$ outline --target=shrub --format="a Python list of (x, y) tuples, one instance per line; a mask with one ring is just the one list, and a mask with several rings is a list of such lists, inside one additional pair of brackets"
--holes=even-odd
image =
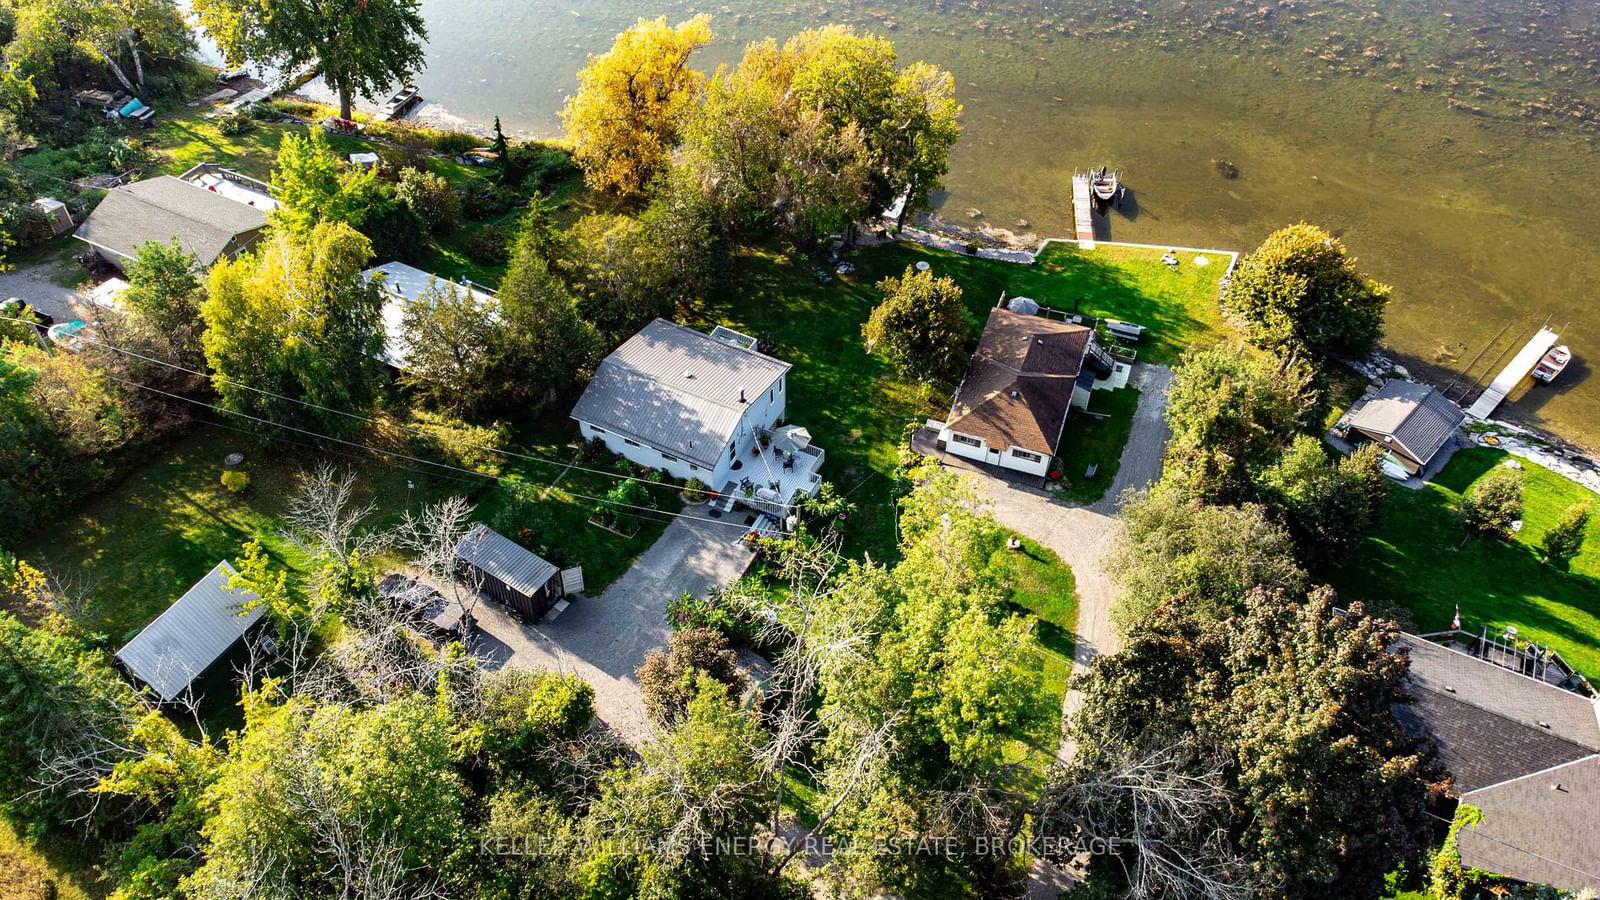
[(504, 446), (510, 442), (510, 429), (503, 423), (496, 422), (486, 426), (475, 426), (442, 414), (415, 409), (411, 415), (411, 426), (417, 430), (411, 433), (412, 448), (426, 457), (486, 474), (499, 474), (503, 461), (502, 454), (484, 448)]
[(483, 720), (486, 727), (485, 744), (494, 768), (500, 771), (522, 771), (535, 766), (540, 756), (554, 744), (582, 737), (594, 722), (593, 687), (576, 675), (506, 668), (495, 672), (485, 680), (485, 706)]
[(602, 438), (595, 436), (584, 441), (580, 451), (580, 460), (587, 464), (604, 461), (611, 455), (611, 451)]
[(464, 242), (464, 250), (468, 257), (482, 265), (498, 265), (506, 263), (509, 257), (511, 237), (509, 231), (501, 226), (490, 225), (477, 228), (469, 232)]
[(510, 149), (509, 169), (521, 174), (520, 186), (524, 192), (529, 193), (546, 190), (577, 174), (578, 170), (569, 152), (560, 148), (537, 144), (523, 144)]
[(242, 470), (230, 469), (222, 472), (220, 480), (225, 489), (232, 493), (237, 494), (243, 492), (249, 485), (250, 479), (247, 473)]
[(248, 132), (254, 127), (254, 123), (249, 115), (241, 111), (235, 110), (220, 117), (217, 121), (218, 130), (225, 136), (237, 136)]
[(1522, 499), (1523, 477), (1521, 471), (1500, 466), (1485, 475), (1473, 485), (1462, 499), (1458, 513), (1461, 524), (1471, 535), (1504, 537), (1509, 534), (1513, 522), (1522, 516)]
[(1592, 510), (1589, 506), (1580, 504), (1568, 508), (1560, 518), (1542, 538), (1541, 548), (1549, 562), (1565, 562), (1576, 556), (1581, 549), (1585, 538), (1585, 533), (1592, 515)]
[(521, 202), (521, 198), (514, 192), (501, 186), (486, 182), (480, 182), (465, 191), (461, 204), (463, 213), (470, 219), (479, 220), (490, 218), (509, 211), (514, 208)]
[(399, 199), (416, 214), (431, 231), (440, 234), (456, 227), (461, 209), (461, 198), (443, 176), (415, 168), (407, 168), (401, 172), (396, 188)]
[(683, 492), (685, 497), (692, 503), (701, 503), (708, 499), (709, 494), (707, 485), (697, 478), (691, 478), (685, 487)]
[(735, 700), (744, 688), (745, 678), (738, 668), (737, 655), (729, 648), (726, 637), (717, 631), (705, 628), (691, 628), (674, 632), (665, 651), (651, 651), (636, 672), (647, 712), (659, 723), (670, 724), (681, 716), (695, 692), (695, 674), (703, 673), (725, 686), (728, 698)]

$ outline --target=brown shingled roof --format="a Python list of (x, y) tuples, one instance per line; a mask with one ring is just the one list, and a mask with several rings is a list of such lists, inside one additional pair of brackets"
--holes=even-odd
[(1081, 368), (1091, 335), (1090, 328), (1017, 313), (999, 307), (992, 309), (968, 371), (956, 395), (947, 428), (984, 439), (991, 448), (1002, 449), (1012, 445), (1052, 456), (1071, 403), (1074, 382)]

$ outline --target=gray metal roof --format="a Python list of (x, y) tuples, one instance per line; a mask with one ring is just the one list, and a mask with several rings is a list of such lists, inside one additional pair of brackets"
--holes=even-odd
[(226, 652), (263, 615), (260, 607), (240, 616), (239, 607), (259, 597), (247, 592), (234, 593), (227, 589), (228, 577), (236, 571), (227, 561), (222, 561), (115, 654), (130, 672), (148, 684), (164, 702), (180, 696), (192, 681)]
[(1349, 421), (1350, 426), (1369, 433), (1391, 437), (1407, 455), (1423, 465), (1427, 464), (1466, 418), (1465, 413), (1431, 386), (1395, 379), (1387, 382)]
[(485, 315), (492, 320), (498, 317), (498, 305), (496, 292), (465, 279), (458, 283), (398, 261), (392, 261), (366, 270), (361, 274), (369, 281), (380, 274), (383, 278), (384, 298), (382, 313), (385, 336), (382, 357), (384, 362), (400, 370), (407, 369), (411, 345), (403, 327), (406, 303), (426, 295), (430, 289), (442, 292), (453, 288), (477, 300)]
[(625, 436), (712, 469), (751, 403), (790, 370), (789, 364), (761, 353), (730, 344), (684, 326), (657, 318), (604, 359), (573, 411), (574, 418)]
[(506, 537), (479, 523), (456, 547), (456, 556), (525, 596), (531, 596), (546, 584), (557, 572), (557, 567)]
[(260, 229), (266, 224), (266, 212), (171, 176), (160, 176), (111, 189), (75, 232), (75, 237), (123, 258), (134, 258), (139, 246), (152, 241), (166, 243), (176, 238), (181, 247), (195, 256), (201, 266), (208, 266), (218, 258), (237, 235)]

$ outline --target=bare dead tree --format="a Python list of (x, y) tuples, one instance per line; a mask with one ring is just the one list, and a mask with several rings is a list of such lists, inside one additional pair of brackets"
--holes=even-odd
[(406, 512), (401, 522), (392, 532), (392, 539), (397, 546), (409, 554), (412, 566), (433, 586), (444, 591), (447, 601), (459, 614), (463, 627), (472, 621), (482, 586), (482, 573), (474, 567), (460, 567), (458, 551), (475, 527), (471, 519), (473, 507), (463, 496), (453, 496), (422, 508), (419, 513)]
[(1130, 898), (1194, 897), (1209, 900), (1244, 900), (1255, 892), (1246, 863), (1234, 852), (1221, 826), (1232, 800), (1225, 781), (1226, 755), (1187, 734), (1149, 747), (1126, 741), (1097, 752), (1094, 759), (1078, 759), (1047, 788), (1036, 809), (1040, 833), (1049, 836), (1077, 839), (1074, 843), (1127, 851), (1118, 855), (1129, 860)]
[(76, 568), (66, 569), (46, 564), (42, 570), (46, 580), (45, 588), (35, 602), (46, 611), (53, 612), (81, 625), (86, 621), (94, 605), (94, 599), (98, 586), (98, 581), (88, 570)]
[(357, 478), (353, 469), (338, 470), (325, 460), (312, 470), (300, 474), (300, 488), (289, 502), (284, 515), (287, 526), (282, 531), (283, 536), (309, 556), (331, 563), (337, 576), (344, 579), (351, 577), (355, 559), (370, 559), (386, 544), (387, 536), (382, 531), (364, 527), (376, 507), (372, 501), (359, 505), (355, 502)]

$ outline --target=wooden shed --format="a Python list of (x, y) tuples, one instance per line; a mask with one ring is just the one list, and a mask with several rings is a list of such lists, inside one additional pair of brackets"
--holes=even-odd
[(483, 594), (516, 610), (530, 621), (541, 619), (563, 596), (556, 566), (485, 525), (479, 523), (456, 547), (456, 576), (465, 581), (481, 580), (480, 590)]

